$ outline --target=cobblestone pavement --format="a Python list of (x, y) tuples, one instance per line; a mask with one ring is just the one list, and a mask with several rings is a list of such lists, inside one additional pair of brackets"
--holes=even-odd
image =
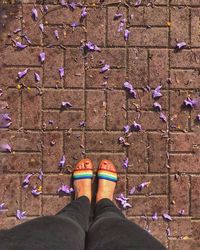
[[(0, 213), (0, 228), (8, 228), (24, 221), (16, 219), (16, 210), (26, 211), (27, 219), (31, 219), (41, 215), (53, 214), (70, 202), (70, 196), (59, 197), (56, 190), (63, 184), (70, 184), (70, 172), (77, 160), (83, 157), (91, 157), (97, 169), (99, 161), (104, 158), (112, 159), (117, 167), (120, 177), (117, 187), (116, 196), (122, 193), (127, 196), (132, 207), (123, 211), (128, 218), (147, 230), (170, 249), (193, 250), (200, 248), (199, 234), (200, 230), (200, 131), (199, 120), (200, 58), (200, 0), (160, 0), (149, 2), (145, 0), (136, 8), (134, 0), (120, 3), (114, 0), (86, 3), (87, 17), (79, 17), (84, 15), (82, 7), (71, 4), (68, 9), (53, 0), (36, 2), (35, 22), (32, 12), (35, 1), (24, 1), (15, 5), (2, 4), (0, 8), (0, 87), (3, 93), (0, 98), (1, 115), (6, 113), (10, 116), (0, 115), (0, 126), (5, 128), (0, 128), (0, 203), (5, 203), (7, 210)], [(28, 188), (22, 188), (23, 179), (32, 172)], [(30, 192), (36, 184), (42, 194), (35, 197)], [(65, 165), (59, 168), (59, 163), (63, 155), (67, 158)], [(163, 220), (163, 212), (171, 215), (172, 221)], [(130, 82), (134, 88), (124, 89), (124, 82)], [(42, 63), (39, 57), (40, 52), (45, 52), (45, 61)], [(131, 132), (125, 133), (123, 126), (129, 124)], [(110, 65), (110, 70), (99, 72), (106, 64)], [(157, 100), (152, 99), (152, 94), (163, 95)], [(134, 122), (143, 126), (141, 131), (133, 131), (139, 129)], [(20, 72), (27, 70), (27, 74), (21, 78)], [(155, 212), (158, 216), (157, 221), (151, 218)], [(126, 28), (130, 32), (129, 37), (124, 36)], [(39, 179), (40, 169), (44, 172), (43, 178)], [(29, 45), (19, 50), (15, 46)], [(161, 104), (163, 113), (159, 112), (160, 106), (154, 102)], [(122, 164), (128, 158), (128, 167)], [(64, 76), (59, 75), (59, 68), (61, 74), (64, 67)], [(161, 84), (161, 90), (153, 90)], [(134, 187), (136, 191), (130, 195), (130, 191)], [(9, 117), (13, 121), (9, 127)], [(135, 91), (137, 96), (133, 98)]]

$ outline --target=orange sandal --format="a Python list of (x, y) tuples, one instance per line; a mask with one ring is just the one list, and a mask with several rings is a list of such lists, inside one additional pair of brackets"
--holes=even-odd
[[(99, 166), (97, 174), (98, 179), (103, 179), (115, 182), (117, 182), (118, 178), (116, 169), (115, 167), (111, 161), (107, 160), (102, 160)], [(109, 164), (107, 165), (112, 164), (112, 166), (114, 166), (115, 170), (115, 171), (105, 169), (103, 165), (105, 165), (105, 161)]]
[[(81, 160), (77, 163), (74, 171), (73, 172), (73, 178), (74, 180), (83, 179), (92, 179), (93, 177), (93, 167), (92, 163), (90, 159), (83, 159)], [(85, 168), (81, 169), (79, 169), (77, 168), (80, 163), (83, 162), (84, 162), (84, 166), (86, 161), (90, 161), (89, 162), (88, 166), (89, 165), (88, 169), (85, 165)]]

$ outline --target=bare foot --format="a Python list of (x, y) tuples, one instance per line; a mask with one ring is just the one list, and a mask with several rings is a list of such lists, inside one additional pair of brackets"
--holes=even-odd
[[(75, 180), (74, 178), (75, 199), (76, 199), (82, 196), (87, 196), (91, 202), (92, 195), (91, 188), (92, 179), (81, 179)], [(76, 170), (83, 170), (81, 169), (89, 170), (93, 170), (93, 166), (91, 160), (89, 159), (81, 159), (76, 165), (75, 171)]]
[[(113, 196), (116, 185), (116, 182), (111, 181), (109, 180), (103, 179), (99, 179), (98, 182), (98, 189), (96, 197), (96, 202), (104, 198), (107, 198), (111, 200), (111, 201), (113, 200)], [(115, 172), (116, 172), (116, 169), (112, 162), (108, 160), (102, 160), (100, 164), (99, 170), (100, 169), (109, 170)]]

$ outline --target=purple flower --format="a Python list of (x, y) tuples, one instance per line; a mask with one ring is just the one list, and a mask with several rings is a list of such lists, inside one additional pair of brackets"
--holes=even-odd
[(79, 125), (81, 126), (79, 127), (85, 127), (85, 121), (80, 121)]
[(58, 30), (54, 30), (54, 35), (57, 40), (59, 40), (59, 35)]
[(43, 52), (42, 51), (39, 55), (39, 57), (42, 64), (45, 60), (45, 53)]
[(7, 209), (5, 203), (1, 203), (0, 206), (0, 212)]
[(180, 209), (179, 212), (180, 217), (181, 216), (184, 215), (185, 211), (184, 209)]
[(77, 5), (75, 2), (72, 2), (68, 4), (69, 8), (73, 11), (76, 9)]
[(64, 68), (62, 66), (60, 69), (59, 67), (59, 72), (61, 80), (64, 76)]
[(15, 34), (21, 31), (23, 29), (20, 28), (18, 28), (12, 32)]
[(135, 193), (136, 189), (134, 186), (130, 189), (129, 194), (132, 195)]
[(40, 173), (38, 177), (39, 180), (42, 181), (44, 174), (42, 170), (40, 170)]
[(130, 126), (129, 125), (125, 125), (124, 127), (124, 131), (125, 133), (129, 133), (130, 129)]
[(106, 64), (105, 65), (105, 66), (100, 69), (100, 73), (103, 73), (110, 70), (110, 65)]
[(66, 160), (66, 157), (63, 155), (60, 161), (58, 166), (61, 168), (64, 168)]
[(39, 27), (42, 33), (44, 33), (44, 26), (42, 22), (40, 25), (39, 23)]
[(186, 48), (186, 43), (184, 42), (180, 42), (176, 44), (176, 49), (178, 49), (179, 50), (184, 48), (185, 46)]
[(127, 41), (128, 41), (129, 35), (130, 35), (130, 31), (127, 29), (125, 29), (124, 34), (124, 40)]
[(127, 91), (128, 89), (129, 94), (134, 98), (136, 98), (136, 92), (133, 87), (132, 84), (131, 84), (128, 82), (124, 82), (123, 86)]
[(0, 128), (7, 128), (12, 124), (10, 116), (6, 113), (4, 114), (0, 114)]
[(25, 188), (27, 188), (29, 184), (30, 180), (30, 178), (32, 175), (33, 174), (28, 174), (25, 178), (22, 183), (22, 187)]
[(22, 211), (18, 210), (16, 212), (16, 218), (20, 220), (21, 220), (26, 218), (26, 214), (25, 216), (26, 211)]
[(83, 7), (82, 11), (81, 12), (81, 17), (82, 19), (86, 17), (87, 15), (86, 7)]
[(24, 37), (27, 42), (27, 43), (32, 44), (31, 40), (29, 39), (27, 35), (24, 35)]
[(126, 169), (128, 168), (129, 161), (128, 158), (126, 158), (123, 163), (123, 168)]
[(16, 42), (15, 44), (16, 48), (23, 49), (27, 47), (27, 45), (25, 45), (20, 42)]
[(24, 71), (18, 72), (18, 79), (20, 79), (24, 77), (27, 73), (29, 69), (27, 67)]
[(114, 16), (113, 20), (117, 20), (121, 18), (121, 17), (124, 15), (120, 13), (116, 13)]
[(125, 198), (123, 194), (120, 194), (119, 197), (116, 197), (116, 200), (119, 201), (124, 209), (129, 208), (133, 207), (131, 205), (131, 204), (128, 203), (129, 198)]
[(168, 237), (171, 236), (171, 231), (169, 227), (166, 229), (166, 232)]
[(62, 183), (61, 187), (58, 188), (57, 192), (63, 194), (63, 193), (66, 194), (72, 194), (70, 193), (75, 192), (73, 191), (75, 190), (67, 185), (63, 185)]
[(79, 23), (75, 22), (72, 22), (71, 25), (71, 27), (75, 28), (79, 26)]
[(157, 212), (154, 212), (152, 216), (152, 219), (153, 221), (158, 220)]
[(3, 91), (4, 90), (0, 89), (0, 98), (3, 94)]
[(135, 120), (131, 126), (130, 125), (130, 130), (133, 131), (137, 131), (138, 132), (142, 130), (142, 128), (140, 124), (135, 122)]
[(184, 101), (184, 106), (186, 107), (193, 108), (197, 108), (198, 107), (200, 103), (199, 99), (193, 99), (189, 97), (185, 100)]
[(124, 144), (125, 143), (125, 139), (123, 137), (119, 137), (118, 140), (120, 144)]
[(198, 114), (196, 118), (199, 123), (200, 121), (200, 114)]
[(62, 102), (61, 104), (61, 108), (68, 108), (72, 107), (72, 104), (69, 102)]
[(152, 96), (154, 99), (158, 98), (162, 96), (162, 93), (160, 91), (162, 87), (160, 84), (158, 87), (155, 88), (157, 89), (153, 90)]
[(161, 105), (157, 102), (154, 102), (153, 104), (153, 108), (157, 111), (161, 111), (162, 109)]
[(137, 188), (137, 189), (140, 193), (144, 188), (149, 186), (151, 182), (150, 181), (148, 182), (144, 182), (138, 185)]
[(172, 219), (170, 215), (166, 213), (165, 213), (162, 215), (164, 220), (168, 221), (172, 221)]
[(143, 0), (136, 0), (135, 5), (135, 7), (139, 7), (141, 5), (142, 1)]
[(38, 186), (34, 186), (31, 192), (31, 194), (35, 196), (39, 196), (41, 194), (43, 193), (39, 190), (40, 189), (36, 187)]
[(35, 81), (38, 82), (42, 81), (41, 80), (40, 75), (38, 73), (34, 73), (35, 77)]
[(101, 51), (100, 48), (93, 43), (89, 41), (85, 44), (85, 47), (87, 51), (96, 51), (100, 52)]
[(161, 112), (160, 114), (160, 118), (163, 122), (167, 122), (167, 117), (164, 115), (165, 114)]
[(32, 11), (32, 17), (34, 21), (37, 21), (38, 17), (38, 13), (36, 8), (33, 8)]
[(1, 145), (0, 143), (0, 152), (10, 152), (11, 154), (12, 150), (10, 145), (6, 143), (2, 143)]
[(119, 32), (123, 31), (123, 28), (126, 22), (126, 19), (125, 18), (121, 20), (118, 28), (118, 32)]

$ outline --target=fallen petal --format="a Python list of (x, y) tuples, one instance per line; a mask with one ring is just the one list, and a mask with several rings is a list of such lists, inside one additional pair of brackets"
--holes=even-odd
[(162, 87), (160, 84), (155, 90), (153, 90), (152, 96), (154, 99), (158, 98), (162, 96), (162, 93), (160, 92)]
[(0, 128), (7, 128), (12, 124), (10, 116), (6, 113), (4, 114), (0, 114)]
[(160, 118), (163, 122), (167, 122), (167, 117), (164, 115), (165, 114), (161, 112), (160, 114)]
[(187, 44), (184, 42), (180, 42), (176, 44), (176, 49), (178, 49), (179, 50), (184, 48), (184, 46), (185, 48)]
[(72, 104), (69, 102), (62, 102), (61, 104), (61, 108), (68, 108), (72, 107)]
[(142, 130), (142, 126), (138, 123), (136, 123), (135, 120), (131, 126), (130, 125), (130, 130), (133, 131), (137, 131), (138, 132)]
[(24, 71), (18, 72), (18, 79), (21, 79), (22, 78), (27, 74), (29, 69), (27, 67)]
[(59, 68), (59, 72), (61, 80), (64, 76), (64, 68), (62, 67), (63, 68)]
[(35, 81), (38, 82), (42, 81), (41, 80), (40, 75), (38, 73), (34, 73), (35, 77)]
[(0, 152), (7, 152), (11, 153), (12, 151), (11, 146), (9, 144), (5, 143), (1, 143), (0, 146)]
[(25, 188), (27, 188), (29, 184), (31, 176), (32, 176), (32, 174), (28, 174), (25, 178), (22, 183), (22, 187)]
[(152, 219), (153, 221), (158, 220), (158, 217), (156, 212), (154, 212), (152, 216)]
[(60, 161), (58, 166), (61, 168), (64, 168), (66, 160), (65, 156), (63, 155)]
[(41, 63), (43, 63), (45, 60), (45, 53), (43, 52), (42, 51), (39, 55)]
[(100, 73), (103, 73), (110, 70), (110, 65), (106, 64), (105, 65), (105, 66), (100, 69)]
[(120, 19), (123, 15), (124, 14), (118, 13), (115, 14), (113, 19), (116, 20)]
[(57, 40), (59, 40), (59, 35), (58, 30), (54, 30), (54, 35)]
[(126, 169), (128, 168), (129, 161), (128, 158), (126, 158), (123, 163), (123, 168)]
[(26, 218), (26, 214), (25, 216), (26, 211), (22, 211), (18, 210), (16, 212), (16, 218), (20, 220), (21, 220)]
[(161, 105), (157, 102), (154, 102), (153, 104), (153, 108), (157, 111), (161, 111), (162, 109)]
[(33, 8), (32, 11), (32, 17), (34, 21), (37, 21), (38, 17), (38, 13), (36, 8)]
[(16, 48), (23, 49), (27, 47), (27, 45), (25, 45), (20, 42), (16, 42), (15, 44)]
[(166, 213), (165, 213), (162, 215), (164, 220), (171, 221), (172, 221), (172, 219), (170, 215)]
[(39, 27), (42, 33), (44, 33), (44, 26), (42, 22), (40, 25), (39, 23)]
[(130, 31), (127, 29), (125, 29), (124, 34), (124, 40), (127, 41), (128, 41), (129, 35), (130, 35)]

